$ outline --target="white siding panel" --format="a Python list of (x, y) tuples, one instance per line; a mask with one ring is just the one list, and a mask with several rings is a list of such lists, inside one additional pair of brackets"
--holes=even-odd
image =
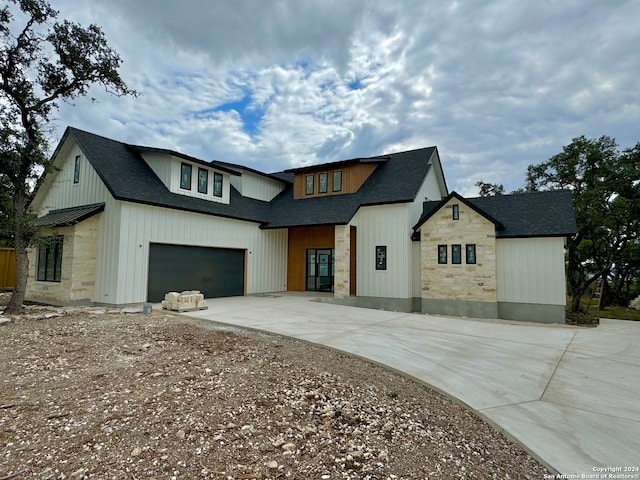
[[(349, 224), (357, 226), (357, 296), (363, 296), (397, 298), (409, 298), (413, 295), (412, 280), (413, 276), (411, 268), (412, 258), (412, 247), (410, 238), (411, 228), (408, 217), (409, 204), (390, 205), (366, 207), (361, 208)], [(375, 269), (375, 246), (387, 246), (387, 270), (379, 271)]]
[(417, 223), (421, 216), (423, 211), (423, 203), (425, 200), (434, 201), (438, 201), (446, 196), (446, 192), (441, 191), (437, 177), (436, 170), (432, 163), (426, 177), (416, 197), (415, 201), (411, 204), (410, 211), (410, 216), (411, 228)]
[[(106, 202), (108, 198), (112, 198), (109, 192), (96, 172), (73, 140), (67, 140), (65, 147), (60, 151), (54, 165), (60, 170), (50, 172), (47, 179), (38, 192), (32, 205), (33, 213), (41, 216), (53, 210), (102, 202)], [(80, 168), (79, 183), (73, 184), (75, 159), (80, 154)]]
[(165, 185), (166, 185), (168, 189), (171, 182), (171, 176), (172, 172), (171, 168), (173, 163), (170, 156), (146, 152), (141, 154), (146, 163), (147, 163)]
[(527, 238), (523, 239), (497, 239), (497, 281), (498, 301), (506, 302), (565, 305), (566, 301), (566, 293), (564, 251), (564, 238)]
[(270, 201), (284, 189), (284, 184), (280, 181), (250, 172), (246, 170), (242, 170), (242, 176), (232, 176), (231, 183), (243, 196), (264, 201)]
[(116, 275), (117, 279), (117, 294), (115, 303), (121, 304), (142, 302), (146, 300), (149, 246), (150, 243), (170, 243), (184, 245), (247, 249), (247, 271), (246, 290), (248, 294), (286, 290), (287, 230), (264, 231), (259, 229), (257, 224), (131, 203), (123, 203), (121, 222), (122, 227), (119, 238), (120, 257)]

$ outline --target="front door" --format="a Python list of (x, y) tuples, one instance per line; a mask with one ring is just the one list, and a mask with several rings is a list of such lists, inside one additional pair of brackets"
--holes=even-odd
[(307, 274), (306, 291), (315, 291), (332, 292), (334, 288), (334, 272), (335, 268), (334, 261), (334, 249), (307, 249)]

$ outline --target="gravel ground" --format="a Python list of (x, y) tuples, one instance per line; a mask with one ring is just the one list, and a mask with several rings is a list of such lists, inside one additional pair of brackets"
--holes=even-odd
[(468, 410), (426, 386), (358, 358), (288, 338), (218, 326), (208, 322), (155, 312), (151, 315), (125, 314), (116, 309), (27, 307), (27, 313), (0, 327), (0, 479), (227, 479), (541, 479), (549, 472), (527, 453)]

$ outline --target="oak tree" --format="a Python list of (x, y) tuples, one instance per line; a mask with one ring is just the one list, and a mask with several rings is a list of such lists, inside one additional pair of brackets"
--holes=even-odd
[(118, 71), (121, 61), (119, 55), (109, 46), (102, 30), (96, 25), (83, 26), (66, 20), (58, 20), (58, 13), (44, 0), (5, 0), (0, 12), (0, 177), (11, 199), (7, 207), (16, 251), (17, 274), (15, 290), (5, 313), (20, 313), (24, 299), (28, 270), (27, 247), (34, 232), (28, 213), (33, 187), (39, 175), (47, 172), (51, 167), (47, 154), (50, 123), (59, 102), (86, 96), (93, 85), (100, 85), (114, 95), (136, 95), (121, 78)]

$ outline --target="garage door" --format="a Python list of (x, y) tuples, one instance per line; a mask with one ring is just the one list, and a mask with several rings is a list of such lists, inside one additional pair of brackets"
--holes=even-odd
[(173, 291), (200, 290), (206, 298), (233, 296), (239, 296), (244, 294), (245, 250), (174, 245), (150, 243), (148, 279), (148, 289), (147, 302), (160, 302), (164, 297), (165, 293)]

